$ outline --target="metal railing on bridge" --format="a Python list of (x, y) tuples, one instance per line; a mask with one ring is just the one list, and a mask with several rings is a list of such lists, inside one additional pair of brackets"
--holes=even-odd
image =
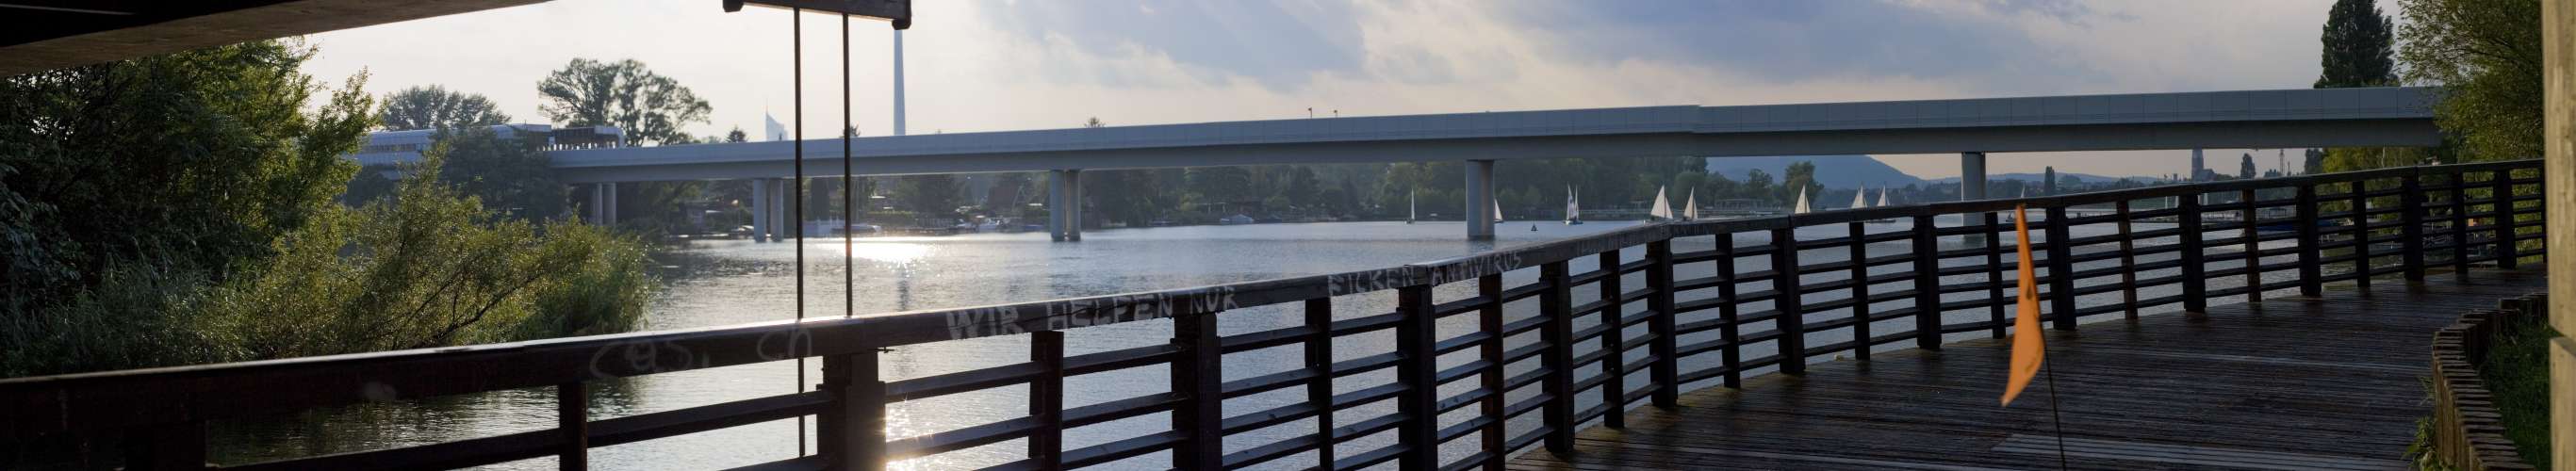
[[(818, 418), (818, 453), (759, 465), (779, 469), (879, 468), (890, 462), (1018, 442), (1000, 469), (1071, 469), (1161, 454), (1181, 470), (1241, 467), (1289, 459), (1323, 469), (1353, 469), (1395, 461), (1405, 469), (1498, 469), (1507, 456), (1534, 446), (1562, 452), (1590, 422), (1618, 428), (1632, 405), (1671, 405), (1681, 391), (1769, 372), (1799, 374), (1811, 362), (1905, 348), (1938, 349), (1946, 340), (2006, 334), (2012, 302), (2011, 227), (2003, 212), (2028, 204), (2049, 326), (2074, 330), (2082, 317), (2203, 310), (2212, 299), (2260, 299), (2284, 291), (2320, 296), (2324, 284), (2482, 265), (2513, 267), (2541, 254), (2538, 160), (2373, 170), (2006, 200), (1954, 202), (1745, 219), (1647, 224), (1584, 237), (1400, 267), (1163, 291), (981, 307), (421, 350), (0, 380), (0, 441), (122, 436), (129, 468), (195, 468), (206, 460), (206, 422), (350, 404), (539, 387), (557, 388), (560, 415), (555, 428), (407, 447), (223, 466), (244, 469), (409, 469), (458, 467), (553, 456), (568, 470), (586, 467), (588, 449), (806, 416)], [(817, 390), (609, 418), (590, 418), (584, 392), (595, 381), (820, 356), (824, 374)], [(905, 437), (886, 436), (889, 404), (1024, 387), (1027, 413), (1013, 418)], [(1023, 336), (1029, 361), (895, 380), (880, 365), (881, 349), (969, 339)], [(1170, 390), (1069, 406), (1067, 379), (1131, 369), (1164, 371)], [(1068, 355), (1067, 330), (1140, 321), (1168, 325), (1170, 342)], [(1069, 448), (1066, 430), (1167, 413), (1169, 424)], [(1270, 310), (1290, 326), (1224, 334), (1228, 312)], [(2069, 217), (2068, 207), (2108, 204), (2109, 213)], [(2132, 210), (2142, 200), (2176, 201), (2171, 208)], [(1292, 367), (1254, 370), (1258, 354)], [(2234, 195), (2227, 204), (2202, 204), (2207, 194)]]

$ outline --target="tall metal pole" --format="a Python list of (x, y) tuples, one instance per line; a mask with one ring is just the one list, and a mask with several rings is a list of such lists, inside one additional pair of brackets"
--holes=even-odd
[[(792, 200), (794, 215), (789, 226), (795, 233), (795, 271), (796, 283), (794, 316), (800, 324), (805, 314), (805, 291), (806, 285), (804, 265), (805, 253), (800, 224), (805, 220), (802, 121), (802, 87), (801, 8), (791, 8), (793, 44), (792, 48), (794, 116), (794, 141), (791, 159), (794, 177), (791, 181), (787, 200)], [(800, 354), (796, 358), (796, 382), (793, 391), (800, 394), (807, 383), (805, 359)], [(799, 415), (796, 426), (799, 457), (806, 454), (806, 417)], [(793, 353), (795, 339), (791, 339), (787, 348)]]
[(894, 30), (893, 42), (893, 135), (901, 136), (907, 134), (906, 127), (905, 74), (903, 64), (903, 30)]
[(851, 51), (849, 15), (845, 13), (841, 15), (843, 91), (843, 111), (844, 131), (842, 135), (843, 153), (841, 183), (840, 187), (843, 194), (845, 279), (843, 288), (845, 293), (845, 318), (855, 317), (855, 286), (854, 231), (856, 210), (855, 189), (853, 185), (853, 153), (852, 146), (854, 135), (852, 122), (851, 73), (850, 61)]

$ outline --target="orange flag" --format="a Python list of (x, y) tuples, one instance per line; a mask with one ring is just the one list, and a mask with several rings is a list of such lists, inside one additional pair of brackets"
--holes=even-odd
[(2012, 341), (2008, 383), (2001, 398), (2002, 405), (2008, 406), (2020, 393), (2040, 369), (2044, 361), (2044, 347), (2039, 320), (2040, 316), (2026, 212), (2023, 207), (2017, 205), (2014, 219), (2018, 243), (2018, 285), (2016, 332)]

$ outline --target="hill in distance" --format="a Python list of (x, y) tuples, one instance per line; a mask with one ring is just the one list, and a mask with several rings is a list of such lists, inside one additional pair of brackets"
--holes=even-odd
[(1926, 183), (1926, 180), (1902, 172), (1868, 155), (1817, 155), (1813, 156), (1727, 157), (1706, 157), (1708, 171), (1736, 181), (1743, 181), (1750, 170), (1759, 169), (1770, 175), (1775, 184), (1785, 177), (1786, 169), (1790, 164), (1802, 161), (1813, 162), (1817, 169), (1817, 180), (1828, 188), (1855, 188), (1865, 185), (1872, 188)]
[[(2125, 178), (2142, 181), (2162, 179), (2159, 177), (2118, 177), (2079, 173), (2059, 172), (2060, 178), (2073, 177), (2085, 182), (2112, 182)], [(1990, 174), (1988, 178), (1992, 181), (2009, 180), (2040, 181), (2044, 179), (2044, 175), (2039, 173), (2003, 173), (2001, 174)], [(1945, 177), (1931, 181), (1938, 183), (1955, 183), (1959, 181), (1960, 177)]]

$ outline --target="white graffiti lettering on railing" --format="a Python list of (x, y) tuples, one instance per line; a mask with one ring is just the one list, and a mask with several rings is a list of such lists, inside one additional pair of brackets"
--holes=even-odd
[(1069, 300), (1046, 304), (1042, 324), (1030, 325), (1020, 314), (1020, 306), (1011, 306), (950, 311), (946, 316), (948, 332), (952, 340), (1024, 333), (1030, 330), (1056, 330), (1172, 317), (1183, 312), (1213, 313), (1239, 308), (1234, 289), (1229, 286), (1203, 289)]
[(950, 339), (960, 339), (1023, 333), (1019, 323), (1018, 309), (1012, 305), (951, 311), (946, 316)]
[(1408, 271), (1397, 269), (1386, 269), (1328, 275), (1328, 293), (1335, 296), (1393, 289), (1404, 286), (1412, 281)]
[(689, 370), (708, 367), (712, 361), (675, 342), (641, 340), (615, 343), (600, 347), (591, 357), (589, 366), (592, 377), (601, 379), (617, 377)]
[[(813, 355), (813, 339), (810, 330), (799, 328), (785, 331), (775, 331), (764, 333), (755, 346), (755, 354), (763, 361), (772, 361), (799, 358)], [(773, 351), (773, 343), (778, 347)]]
[(1466, 259), (1457, 263), (1436, 267), (1430, 273), (1432, 284), (1442, 284), (1473, 279), (1488, 275), (1497, 275), (1524, 267), (1524, 262), (1519, 253), (1498, 253)]

